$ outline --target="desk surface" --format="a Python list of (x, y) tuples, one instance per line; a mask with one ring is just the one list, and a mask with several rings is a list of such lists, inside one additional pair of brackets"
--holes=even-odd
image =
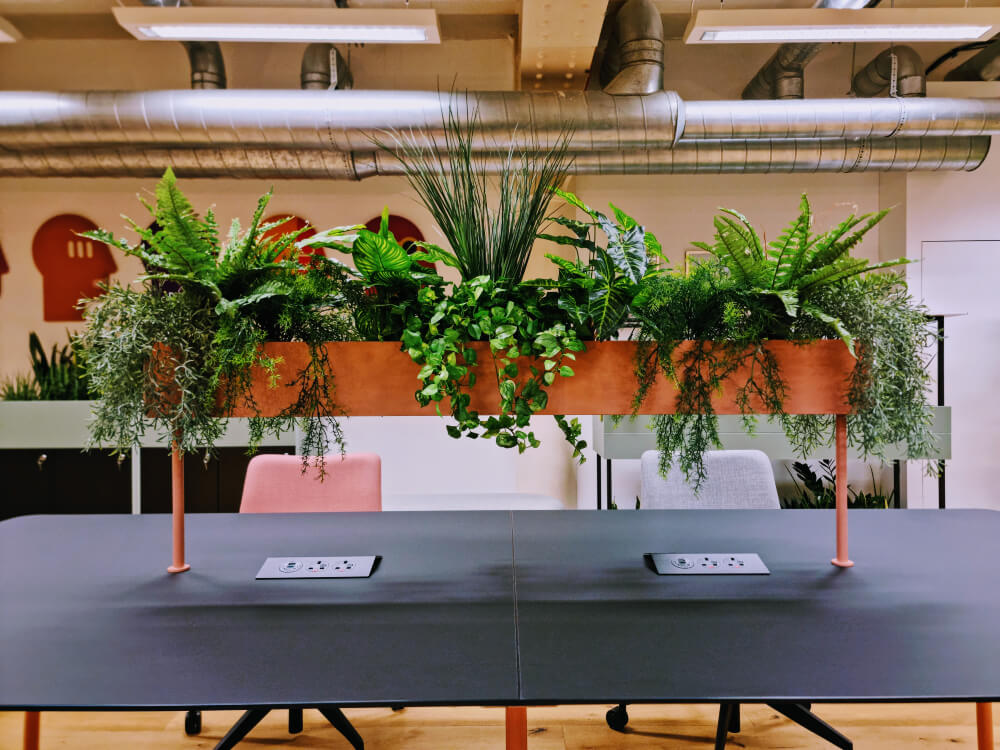
[[(0, 708), (204, 708), (295, 705), (529, 704), (551, 702), (659, 702), (815, 700), (1000, 700), (1000, 512), (948, 511), (851, 511), (852, 570), (831, 567), (833, 514), (819, 511), (570, 511), (259, 515), (193, 515), (187, 519), (190, 572), (171, 577), (163, 570), (170, 540), (168, 516), (34, 516), (0, 522)], [(380, 554), (384, 558), (370, 579), (254, 581), (265, 556), (312, 554)], [(765, 577), (659, 577), (643, 564), (643, 552), (759, 552), (773, 573)]]
[[(187, 546), (193, 570), (173, 577), (165, 572), (170, 542), (170, 516), (31, 516), (0, 522), (0, 708), (109, 707), (210, 707), (297, 704), (510, 704), (518, 699), (513, 594), (511, 516), (508, 512), (252, 515), (190, 515), (187, 520)], [(384, 558), (369, 579), (258, 581), (253, 578), (266, 557), (299, 554), (380, 554)]]
[[(637, 511), (514, 514), (522, 701), (528, 702), (691, 702), (733, 699), (760, 702), (792, 698), (813, 700), (995, 700), (1000, 697), (1000, 513), (989, 511), (850, 511), (850, 539), (855, 568), (841, 569), (829, 565), (834, 539), (833, 511)], [(641, 564), (643, 552), (758, 552), (772, 572), (769, 576), (658, 576)]]

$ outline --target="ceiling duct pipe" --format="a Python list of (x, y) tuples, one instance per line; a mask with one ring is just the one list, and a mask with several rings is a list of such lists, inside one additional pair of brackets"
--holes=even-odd
[(1000, 79), (1000, 34), (992, 42), (978, 53), (946, 74), (945, 81), (992, 81)]
[(184, 42), (183, 44), (188, 54), (191, 72), (191, 89), (223, 89), (227, 87), (226, 73), (220, 46), (217, 42), (200, 42)]
[(353, 78), (346, 61), (340, 52), (334, 45), (327, 43), (312, 43), (307, 46), (302, 57), (300, 82), (302, 90), (344, 90), (353, 88)]
[(615, 53), (608, 58), (612, 65), (613, 78), (603, 88), (603, 92), (614, 95), (643, 95), (663, 91), (664, 35), (661, 15), (652, 0), (628, 0), (615, 15), (614, 30), (610, 44)]
[[(781, 45), (775, 53), (746, 86), (740, 98), (747, 100), (776, 99), (800, 99), (804, 97), (804, 68), (818, 53), (821, 47), (820, 43), (790, 43)], [(861, 9), (876, 5), (879, 0), (820, 0), (812, 7), (834, 9)]]
[[(709, 141), (679, 144), (671, 149), (574, 153), (570, 173), (604, 175), (776, 173), (806, 172), (810, 173), (935, 170), (974, 170), (988, 155), (989, 137), (879, 139), (881, 140)], [(32, 152), (0, 151), (0, 177), (70, 177), (75, 176), (158, 177), (169, 163), (181, 177), (294, 178), (357, 180), (378, 175), (403, 175), (403, 168), (392, 156), (383, 152), (356, 154), (338, 152), (320, 148), (162, 148), (145, 150), (105, 147)], [(502, 157), (486, 157), (487, 170), (497, 172), (504, 161)]]
[(571, 127), (569, 149), (576, 152), (672, 148), (678, 140), (761, 139), (834, 139), (933, 136), (972, 136), (1000, 134), (1000, 100), (927, 98), (825, 99), (794, 101), (684, 101), (673, 91), (641, 96), (612, 96), (596, 91), (560, 92), (485, 92), (462, 94), (410, 91), (334, 91), (232, 90), (216, 91), (96, 92), (86, 93), (0, 92), (0, 147), (16, 150), (112, 145), (120, 147), (216, 146), (322, 148), (344, 152), (371, 152), (377, 150), (372, 138), (386, 138), (386, 133), (417, 131), (427, 134), (429, 144), (443, 148), (442, 113), (451, 109), (462, 120), (475, 110), (480, 119), (478, 147), (541, 149), (551, 147)]
[[(216, 41), (186, 41), (181, 43), (186, 49), (190, 64), (192, 89), (225, 89), (227, 85), (225, 68), (220, 46)], [(143, 5), (154, 7), (190, 6), (189, 0), (141, 0)]]
[(871, 97), (876, 96), (888, 88), (894, 91), (894, 96), (907, 97), (926, 97), (926, 81), (923, 62), (917, 52), (911, 47), (903, 45), (888, 48), (875, 57), (854, 76), (852, 86), (852, 93), (861, 97)]
[[(752, 139), (881, 138), (928, 136), (970, 136), (1000, 134), (1000, 99), (906, 98), (861, 99), (813, 99), (797, 101), (700, 101), (682, 102), (683, 121), (680, 136), (681, 142), (703, 140), (736, 139)], [(0, 141), (4, 135), (0, 126)]]

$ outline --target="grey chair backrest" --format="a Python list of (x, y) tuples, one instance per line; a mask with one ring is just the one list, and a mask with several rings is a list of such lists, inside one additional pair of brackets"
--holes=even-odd
[(641, 455), (641, 508), (656, 509), (780, 509), (780, 505), (771, 463), (766, 454), (757, 450), (706, 451), (704, 459), (707, 476), (698, 493), (686, 482), (680, 468), (674, 465), (665, 480), (659, 473), (659, 452), (647, 451)]

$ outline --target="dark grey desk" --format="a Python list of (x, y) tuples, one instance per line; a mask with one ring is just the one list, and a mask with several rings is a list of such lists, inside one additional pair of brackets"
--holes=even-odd
[[(1000, 697), (1000, 513), (989, 511), (850, 511), (851, 552), (857, 567), (842, 570), (829, 565), (834, 523), (832, 511), (620, 511), (616, 512), (514, 513), (521, 699), (524, 703), (582, 702), (993, 701)], [(641, 565), (644, 552), (700, 552), (758, 552), (773, 573), (769, 576), (684, 577), (658, 576)]]
[[(851, 511), (853, 569), (831, 567), (833, 513), (804, 511), (643, 511), (243, 515), (197, 515), (189, 518), (188, 539), (194, 570), (174, 577), (162, 571), (170, 540), (168, 516), (28, 516), (0, 523), (0, 709), (97, 709), (262, 707), (332, 705), (525, 705), (560, 702), (989, 701), (1000, 699), (1000, 513), (985, 511)], [(264, 556), (311, 553), (380, 554), (385, 557), (371, 579), (282, 582), (253, 580)], [(642, 563), (642, 552), (759, 552), (773, 572), (769, 577), (658, 577)], [(508, 748), (524, 740), (523, 709), (516, 732), (508, 725)]]
[[(193, 570), (173, 577), (162, 568), (170, 546), (170, 516), (33, 516), (0, 522), (0, 709), (88, 709), (271, 707), (290, 705), (360, 705), (509, 704), (518, 702), (510, 512), (425, 513), (253, 515), (193, 515), (188, 518), (188, 544)], [(295, 554), (382, 554), (384, 558), (370, 579), (254, 581), (264, 557)]]

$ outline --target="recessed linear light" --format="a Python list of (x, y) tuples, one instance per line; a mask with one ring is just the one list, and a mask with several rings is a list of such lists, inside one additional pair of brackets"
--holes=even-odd
[(880, 8), (860, 10), (826, 9), (798, 9), (718, 10), (698, 11), (690, 22), (685, 34), (687, 44), (722, 43), (841, 42), (903, 42), (974, 41), (988, 38), (1000, 30), (1000, 8), (992, 7), (973, 8)]
[(392, 43), (441, 43), (436, 10), (428, 9), (255, 8), (215, 7), (114, 7), (113, 12), (118, 23), (136, 38), (150, 40), (195, 41)]
[(22, 37), (21, 33), (9, 22), (0, 16), (0, 43), (8, 43), (20, 40)]

